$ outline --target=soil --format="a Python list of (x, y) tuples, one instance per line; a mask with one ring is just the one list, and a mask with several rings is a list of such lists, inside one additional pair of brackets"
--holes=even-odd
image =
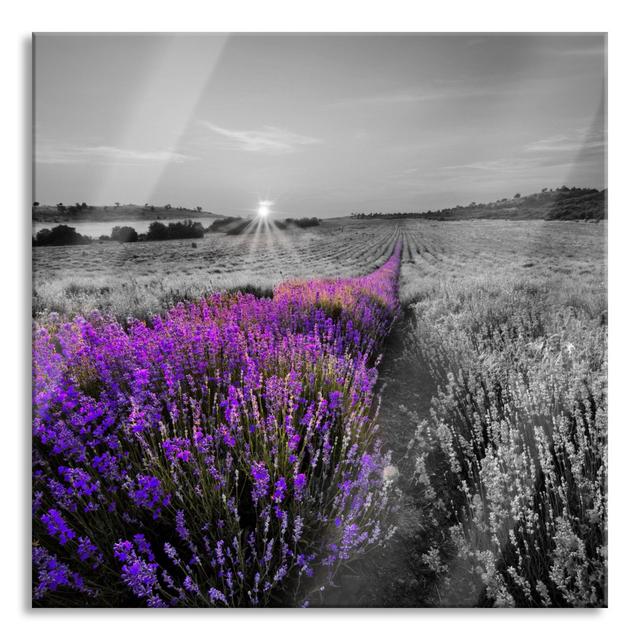
[(411, 356), (408, 340), (412, 333), (413, 317), (411, 309), (404, 309), (385, 345), (384, 357), (379, 370), (378, 386), (381, 396), (378, 420), (384, 450), (392, 452), (392, 463), (400, 472), (395, 483), (395, 513), (390, 516), (397, 531), (386, 546), (374, 550), (340, 569), (331, 588), (326, 589), (320, 602), (314, 602), (312, 606), (337, 607), (426, 607), (439, 606), (436, 576), (425, 565), (421, 558), (434, 532), (428, 530), (420, 501), (420, 492), (413, 480), (413, 459), (408, 454), (408, 446), (414, 434), (418, 417), (426, 415), (435, 387)]

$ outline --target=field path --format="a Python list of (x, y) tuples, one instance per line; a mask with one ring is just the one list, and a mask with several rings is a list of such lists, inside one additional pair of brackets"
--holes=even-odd
[[(330, 589), (319, 606), (336, 607), (438, 607), (437, 583), (421, 562), (426, 533), (413, 479), (413, 459), (407, 455), (407, 449), (416, 427), (416, 415), (422, 416), (428, 411), (431, 397), (437, 390), (424, 379), (424, 373), (410, 357), (406, 342), (411, 333), (414, 320), (411, 309), (404, 308), (385, 344), (384, 357), (379, 370), (378, 388), (381, 395), (378, 421), (384, 449), (392, 452), (392, 464), (398, 471), (393, 501), (396, 508), (391, 524), (398, 529), (386, 547), (373, 550), (366, 556), (342, 568), (335, 580), (334, 588)], [(403, 261), (414, 262), (407, 232), (399, 231), (399, 237), (403, 242)]]

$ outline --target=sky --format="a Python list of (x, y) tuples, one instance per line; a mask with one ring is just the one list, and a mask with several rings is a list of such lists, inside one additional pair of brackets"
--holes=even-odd
[(47, 204), (83, 202), (102, 206), (116, 202), (196, 207), (227, 215), (252, 215), (260, 201), (269, 200), (276, 216), (342, 216), (354, 211), (421, 211), (498, 199), (564, 185), (606, 188), (606, 41), (604, 35), (360, 34), (158, 34), (37, 34), (34, 46), (34, 200)]

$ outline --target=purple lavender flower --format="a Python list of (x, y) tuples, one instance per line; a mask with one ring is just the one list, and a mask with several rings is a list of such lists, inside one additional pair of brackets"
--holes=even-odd
[(153, 476), (138, 474), (137, 479), (137, 485), (130, 493), (131, 497), (138, 506), (146, 508), (153, 512), (153, 518), (158, 519), (162, 506), (167, 506), (170, 500), (170, 496), (163, 491), (160, 480)]
[(100, 455), (95, 456), (92, 461), (92, 467), (104, 478), (110, 480), (118, 480), (120, 473), (119, 474), (118, 458), (108, 451)]
[(342, 399), (342, 391), (333, 391), (329, 393), (329, 410), (334, 411), (340, 406)]
[(282, 502), (285, 496), (286, 490), (286, 480), (284, 477), (280, 477), (276, 482), (274, 486), (274, 491), (273, 498), (274, 502), (278, 503)]
[(49, 592), (55, 591), (60, 587), (71, 585), (70, 577), (71, 573), (67, 565), (60, 563), (56, 557), (40, 547), (34, 547), (32, 551), (33, 565), (37, 573), (37, 580), (34, 585), (34, 599), (40, 599)]
[(217, 589), (212, 587), (208, 593), (210, 599), (212, 603), (220, 602), (224, 604), (224, 605), (228, 605), (228, 603), (225, 595)]
[(92, 480), (91, 476), (87, 472), (80, 468), (72, 468), (61, 466), (58, 470), (65, 479), (76, 491), (78, 495), (85, 496), (89, 496), (98, 491), (99, 487), (98, 483)]
[(154, 561), (155, 559), (150, 545), (143, 534), (134, 534), (133, 538), (135, 545), (139, 553), (147, 557), (150, 561)]
[(158, 595), (154, 594), (147, 599), (147, 606), (150, 608), (167, 608), (168, 606), (166, 602)]
[(69, 541), (75, 538), (76, 534), (68, 525), (61, 514), (57, 509), (49, 509), (47, 513), (43, 514), (41, 518), (47, 529), (48, 534), (59, 539), (60, 544), (64, 545)]
[(188, 542), (190, 535), (185, 522), (185, 515), (183, 510), (178, 510), (176, 513), (176, 530), (179, 536), (183, 541)]
[(199, 589), (190, 576), (186, 576), (184, 580), (184, 587), (188, 592), (196, 594), (199, 593)]
[(255, 506), (259, 500), (267, 496), (270, 479), (268, 471), (264, 463), (260, 462), (258, 463), (252, 463), (251, 468), (251, 473), (253, 480), (252, 498)]
[(122, 562), (121, 569), (121, 576), (123, 581), (133, 592), (136, 596), (149, 598), (155, 595), (154, 590), (159, 587), (158, 579), (156, 573), (159, 566), (154, 562), (148, 561), (138, 555), (132, 543), (128, 541), (120, 541), (114, 545), (114, 554), (116, 558)]
[(81, 561), (85, 561), (92, 560), (93, 562), (92, 568), (96, 568), (103, 560), (103, 556), (98, 550), (97, 546), (93, 544), (89, 538), (85, 536), (80, 536), (78, 539), (78, 543), (77, 554)]
[(169, 461), (173, 463), (182, 462), (188, 463), (191, 458), (190, 441), (184, 438), (175, 438), (166, 440), (161, 444)]
[(294, 497), (296, 501), (300, 501), (302, 499), (304, 490), (306, 485), (307, 479), (304, 473), (299, 473), (294, 476)]

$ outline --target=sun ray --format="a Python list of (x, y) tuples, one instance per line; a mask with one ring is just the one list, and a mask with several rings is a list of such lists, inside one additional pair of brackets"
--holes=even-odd
[(305, 262), (300, 251), (300, 234), (290, 229), (284, 230), (280, 221), (271, 217), (275, 215), (282, 216), (284, 212), (273, 209), (274, 202), (270, 200), (260, 199), (256, 208), (252, 210), (253, 216), (245, 223), (240, 233), (244, 250), (249, 264), (259, 264), (265, 268), (278, 263), (281, 267), (276, 276), (278, 280), (285, 280), (289, 278), (298, 276), (305, 270)]

